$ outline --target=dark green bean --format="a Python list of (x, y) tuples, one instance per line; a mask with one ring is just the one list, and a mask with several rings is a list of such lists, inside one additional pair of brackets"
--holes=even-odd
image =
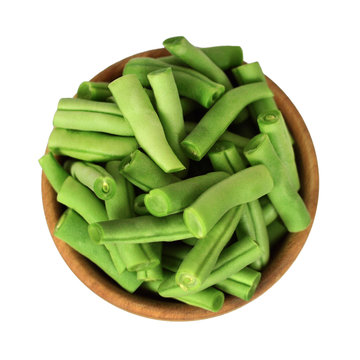
[(148, 215), (150, 214), (144, 203), (144, 199), (146, 195), (144, 192), (143, 194), (139, 194), (134, 200), (134, 210), (137, 215)]
[(273, 94), (265, 83), (255, 83), (238, 87), (230, 90), (221, 97), (204, 116), (192, 131), (181, 143), (187, 155), (192, 159), (200, 161), (221, 136), (243, 108), (254, 101), (273, 96)]

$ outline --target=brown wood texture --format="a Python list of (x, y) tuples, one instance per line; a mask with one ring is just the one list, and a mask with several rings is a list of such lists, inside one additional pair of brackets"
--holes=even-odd
[[(51, 235), (58, 250), (66, 263), (77, 277), (92, 291), (113, 305), (129, 312), (149, 318), (172, 321), (183, 321), (204, 319), (224, 314), (244, 306), (247, 302), (233, 296), (227, 295), (222, 309), (216, 313), (211, 312), (168, 299), (154, 297), (141, 293), (130, 294), (121, 288), (97, 267), (62, 241), (54, 236), (54, 228), (64, 208), (56, 200), (56, 194), (50, 185), (44, 174), (42, 174), (42, 199), (46, 219)], [(267, 78), (269, 86), (273, 92), (277, 103), (295, 140), (295, 150), (302, 187), (300, 192), (314, 221), (318, 199), (319, 185), (319, 180), (317, 160), (311, 137), (299, 112), (287, 96), (274, 82)], [(295, 260), (303, 247), (311, 229), (313, 221), (305, 231), (287, 235), (281, 244), (272, 255), (269, 263), (262, 273), (262, 279), (251, 301), (255, 300), (281, 278)], [(111, 81), (121, 76), (124, 66), (128, 60), (134, 57), (159, 57), (169, 55), (165, 49), (156, 49), (137, 54), (120, 61), (107, 68), (94, 77), (91, 81)]]

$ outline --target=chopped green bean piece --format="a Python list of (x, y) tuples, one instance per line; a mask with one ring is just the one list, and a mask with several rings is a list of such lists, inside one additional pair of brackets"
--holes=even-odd
[(51, 185), (56, 192), (60, 192), (59, 191), (63, 183), (69, 175), (59, 163), (51, 152), (49, 152), (43, 156), (39, 159), (39, 163), (43, 170), (43, 171)]
[(108, 88), (108, 83), (106, 82), (98, 82), (86, 81), (81, 83), (78, 89), (77, 93), (77, 97), (79, 98), (100, 101), (106, 101), (106, 99), (110, 96), (111, 96), (110, 90)]
[(144, 192), (143, 194), (139, 194), (134, 200), (134, 210), (137, 215), (148, 215), (150, 214), (144, 203), (144, 199), (146, 195)]

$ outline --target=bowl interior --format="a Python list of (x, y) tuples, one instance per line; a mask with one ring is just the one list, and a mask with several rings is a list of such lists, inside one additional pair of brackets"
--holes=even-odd
[[(42, 197), (45, 216), (51, 235), (58, 250), (67, 264), (77, 277), (89, 288), (98, 295), (112, 304), (120, 308), (135, 314), (155, 319), (179, 321), (204, 319), (220, 315), (239, 308), (248, 302), (227, 294), (222, 309), (216, 313), (211, 312), (175, 301), (154, 296), (140, 291), (133, 294), (129, 294), (119, 286), (96, 266), (65, 243), (54, 236), (54, 228), (65, 207), (56, 202), (56, 194), (49, 183), (44, 174), (42, 174)], [(275, 100), (285, 119), (289, 129), (295, 141), (295, 151), (301, 183), (301, 194), (313, 219), (314, 219), (317, 205), (319, 185), (319, 181), (317, 160), (313, 144), (307, 128), (300, 114), (285, 93), (271, 80), (267, 78), (268, 84), (275, 96)], [(312, 224), (303, 232), (288, 234), (281, 243), (272, 253), (270, 262), (262, 272), (262, 277), (259, 285), (251, 301), (257, 298), (279, 280), (295, 260), (302, 248), (311, 230)], [(102, 81), (109, 82), (121, 76), (124, 67), (127, 61), (134, 57), (158, 57), (170, 55), (165, 49), (156, 49), (147, 51), (127, 58), (116, 63), (107, 68), (94, 77), (91, 81)]]

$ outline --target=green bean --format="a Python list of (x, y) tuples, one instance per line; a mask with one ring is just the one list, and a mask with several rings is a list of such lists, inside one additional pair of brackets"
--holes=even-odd
[[(266, 84), (266, 79), (258, 62), (253, 63), (245, 64), (232, 69), (232, 72), (236, 80), (239, 85), (243, 85), (258, 82), (265, 82)], [(255, 121), (260, 113), (271, 110), (274, 110), (278, 108), (276, 103), (273, 97), (270, 98), (262, 99), (254, 102), (249, 105), (250, 114)]]
[(135, 150), (139, 146), (133, 137), (123, 137), (93, 132), (71, 130), (56, 128), (54, 128), (48, 140), (48, 148), (55, 154), (65, 155), (71, 157), (81, 160), (95, 162), (105, 162), (107, 161), (121, 159)]
[(267, 226), (271, 224), (278, 216), (278, 214), (272, 203), (269, 201), (263, 206), (262, 210), (265, 223)]
[(144, 201), (144, 199), (146, 195), (144, 192), (143, 194), (139, 194), (134, 200), (134, 210), (137, 215), (149, 215), (150, 213), (146, 207)]
[(229, 210), (222, 218), (221, 218), (207, 235), (203, 238), (199, 239), (183, 260), (177, 271), (175, 279), (176, 279), (177, 284), (185, 290), (198, 288), (207, 278), (213, 269), (221, 252), (231, 238), (241, 217), (243, 210), (243, 206), (239, 206)]
[(79, 87), (77, 92), (77, 96), (78, 98), (87, 99), (91, 100), (104, 101), (110, 96), (111, 96), (110, 90), (108, 88), (108, 83), (106, 82), (98, 82), (86, 81), (81, 83)]
[(273, 94), (265, 83), (255, 83), (238, 87), (230, 90), (221, 97), (204, 116), (192, 131), (181, 143), (186, 153), (191, 159), (198, 160), (202, 159), (205, 155), (221, 136), (243, 108), (254, 101), (273, 96)]
[(94, 263), (121, 286), (128, 291), (132, 293), (141, 285), (141, 281), (137, 280), (135, 273), (130, 273), (123, 268), (122, 272), (119, 272), (114, 265), (108, 251), (104, 246), (95, 244), (90, 240), (87, 229), (88, 225), (82, 217), (72, 209), (67, 209), (60, 218), (54, 230), (54, 235), (65, 242), (79, 253), (87, 258)]
[(227, 141), (219, 141), (209, 150), (208, 155), (215, 171), (223, 171), (232, 174), (246, 168), (246, 163), (239, 153), (234, 144), (234, 143)]
[[(184, 221), (189, 230), (195, 237), (200, 238), (205, 236), (222, 216), (230, 209), (235, 206), (243, 204), (255, 200), (271, 191), (273, 187), (273, 181), (269, 172), (265, 166), (254, 166), (238, 172), (219, 182), (208, 189), (199, 196), (192, 204), (184, 210)], [(222, 198), (220, 203), (218, 197), (222, 193)]]
[(152, 281), (163, 280), (163, 274), (161, 262), (162, 247), (163, 243), (155, 243), (151, 244), (142, 244), (145, 245), (151, 246), (155, 254), (158, 261), (158, 265), (149, 269), (141, 270), (142, 271), (137, 271), (137, 279), (144, 281)]
[(161, 217), (181, 212), (192, 203), (207, 189), (218, 182), (228, 177), (228, 174), (221, 172), (211, 172), (204, 175), (190, 178), (161, 187), (153, 189), (149, 193), (145, 195), (144, 201), (147, 209), (152, 215)]
[(156, 108), (168, 142), (171, 147), (178, 158), (185, 166), (187, 169), (189, 160), (185, 155), (180, 145), (180, 143), (186, 135), (185, 131), (183, 114), (180, 100), (174, 77), (173, 76), (171, 68), (169, 67), (152, 72), (148, 74), (148, 79), (153, 90), (156, 101)]
[(287, 230), (283, 224), (280, 220), (281, 219), (276, 219), (268, 226), (268, 230), (270, 246), (272, 248), (276, 246), (284, 236), (286, 233), (287, 235)]
[(270, 256), (270, 252), (269, 239), (267, 230), (261, 206), (259, 201), (253, 201), (248, 203), (248, 209), (249, 207), (252, 223), (254, 226), (255, 235), (255, 239), (259, 246), (261, 250), (262, 254), (255, 262), (251, 264), (251, 267), (256, 270), (260, 270), (266, 266), (269, 260)]
[(194, 46), (183, 36), (176, 36), (178, 37), (167, 38), (163, 43), (164, 47), (172, 54), (176, 56), (182, 60), (188, 65), (192, 68), (198, 71), (206, 76), (210, 79), (216, 82), (224, 85), (226, 90), (228, 90), (232, 88), (231, 82), (227, 77), (223, 70), (218, 67), (201, 49)]
[(245, 236), (249, 236), (256, 241), (256, 236), (255, 229), (252, 218), (250, 212), (248, 204), (246, 204), (243, 215), (240, 220), (238, 225), (236, 229), (236, 236), (238, 240), (240, 240)]
[[(221, 291), (211, 287), (208, 288), (195, 294), (191, 294), (184, 297), (179, 297), (175, 299), (186, 304), (202, 308), (209, 311), (215, 312), (219, 311), (222, 307), (224, 302), (224, 295)], [(150, 281), (142, 284), (142, 287), (153, 292), (158, 292), (158, 289), (162, 281)], [(170, 277), (171, 273), (166, 270), (165, 275), (166, 277)]]
[[(239, 255), (225, 262), (224, 261), (220, 267), (215, 266), (215, 268), (207, 278), (202, 285), (194, 290), (193, 289), (185, 290), (178, 286), (175, 280), (175, 274), (164, 280), (159, 288), (159, 294), (164, 297), (173, 297), (184, 296), (203, 290), (224, 280), (237, 273), (256, 260), (261, 255), (261, 251), (256, 243), (250, 239), (247, 239), (251, 242), (251, 246), (245, 247), (243, 245), (243, 252)], [(219, 258), (218, 263), (221, 259), (222, 253)]]
[[(133, 201), (134, 203), (134, 190), (132, 186), (118, 171), (119, 165), (119, 161), (111, 161), (106, 164), (106, 169), (113, 177), (116, 183), (116, 191), (114, 197), (108, 200), (105, 200), (105, 206), (109, 221), (110, 220), (128, 218), (134, 216)], [(108, 244), (107, 246), (116, 247), (123, 262), (126, 266), (127, 270), (134, 271), (146, 270), (154, 267), (159, 264), (160, 260), (153, 248), (152, 244)]]
[[(226, 131), (220, 136), (219, 140), (222, 141), (228, 141), (234, 143), (236, 147), (241, 149), (244, 148), (249, 141), (249, 139), (245, 137), (241, 136), (229, 131)], [(185, 129), (187, 133), (189, 133), (196, 127), (195, 123), (185, 121)]]
[(244, 150), (244, 154), (247, 158), (251, 165), (263, 164), (267, 167), (273, 179), (274, 185), (268, 196), (289, 232), (298, 232), (307, 228), (312, 220), (304, 202), (293, 186), (291, 181), (288, 176), (288, 170), (277, 155), (274, 148), (271, 143), (269, 137), (265, 134), (259, 134), (252, 139), (247, 145)]
[(119, 166), (119, 171), (126, 179), (139, 188), (146, 192), (158, 187), (162, 187), (175, 182), (180, 181), (180, 179), (174, 175), (165, 173), (162, 169), (145, 154), (139, 150), (136, 150), (122, 160)]
[(158, 116), (153, 107), (145, 91), (136, 76), (131, 74), (122, 76), (109, 84), (109, 88), (113, 95), (117, 104), (121, 110), (125, 118), (129, 121), (130, 125), (133, 130), (135, 137), (139, 144), (143, 149), (162, 170), (168, 173), (180, 171), (185, 169), (184, 165), (181, 163), (174, 153), (166, 139), (164, 131)]
[(185, 225), (181, 214), (176, 214), (161, 218), (146, 215), (128, 219), (113, 220), (94, 223), (89, 225), (89, 229), (90, 237), (97, 243), (144, 243), (181, 240), (192, 236)]
[(295, 160), (295, 156), (293, 148), (288, 132), (282, 113), (278, 110), (271, 110), (263, 113), (259, 115), (257, 120), (259, 128), (261, 133), (267, 134), (276, 152), (280, 159), (288, 168), (290, 180), (292, 181), (296, 190), (300, 190), (300, 182)]
[[(243, 61), (243, 52), (240, 46), (217, 46), (213, 47), (201, 48), (204, 53), (220, 68), (223, 70), (228, 70), (237, 66), (241, 65)], [(161, 57), (161, 61), (171, 64), (176, 65), (187, 66), (184, 62), (176, 56), (170, 55), (171, 56)]]
[[(195, 101), (204, 107), (207, 108), (211, 107), (218, 98), (226, 91), (224, 86), (213, 81), (196, 71), (188, 68), (174, 65), (170, 65), (171, 66), (178, 90), (180, 95)], [(131, 74), (135, 74), (145, 88), (150, 86), (147, 76), (150, 72), (163, 68), (169, 67), (170, 64), (165, 63), (158, 59), (148, 58), (133, 58), (126, 65), (123, 72), (124, 75)]]
[(63, 183), (69, 175), (59, 163), (51, 152), (49, 152), (41, 157), (39, 160), (39, 163), (41, 167), (49, 182), (55, 191), (55, 192), (59, 192), (60, 189)]
[(108, 219), (106, 212), (105, 207), (102, 201), (89, 189), (71, 176), (68, 176), (64, 182), (57, 195), (57, 201), (63, 204), (68, 207), (74, 209), (78, 213), (89, 223), (100, 221), (104, 221)]
[(127, 120), (121, 115), (114, 115), (105, 113), (85, 111), (57, 110), (54, 116), (53, 121), (54, 127), (74, 130), (89, 131), (104, 133), (122, 136), (133, 136), (134, 134)]
[(248, 267), (226, 279), (216, 284), (215, 287), (227, 293), (240, 298), (246, 301), (250, 300), (254, 294), (261, 279), (261, 273)]
[(116, 184), (113, 178), (104, 168), (99, 165), (87, 162), (78, 161), (70, 160), (70, 159), (65, 162), (64, 167), (69, 171), (71, 175), (81, 183), (86, 186), (95, 193), (98, 198), (104, 200), (111, 199), (115, 194), (116, 188)]
[(120, 109), (118, 108), (116, 104), (112, 103), (97, 101), (90, 100), (78, 98), (63, 98), (59, 100), (57, 108), (58, 111), (81, 111), (101, 113), (122, 116)]

